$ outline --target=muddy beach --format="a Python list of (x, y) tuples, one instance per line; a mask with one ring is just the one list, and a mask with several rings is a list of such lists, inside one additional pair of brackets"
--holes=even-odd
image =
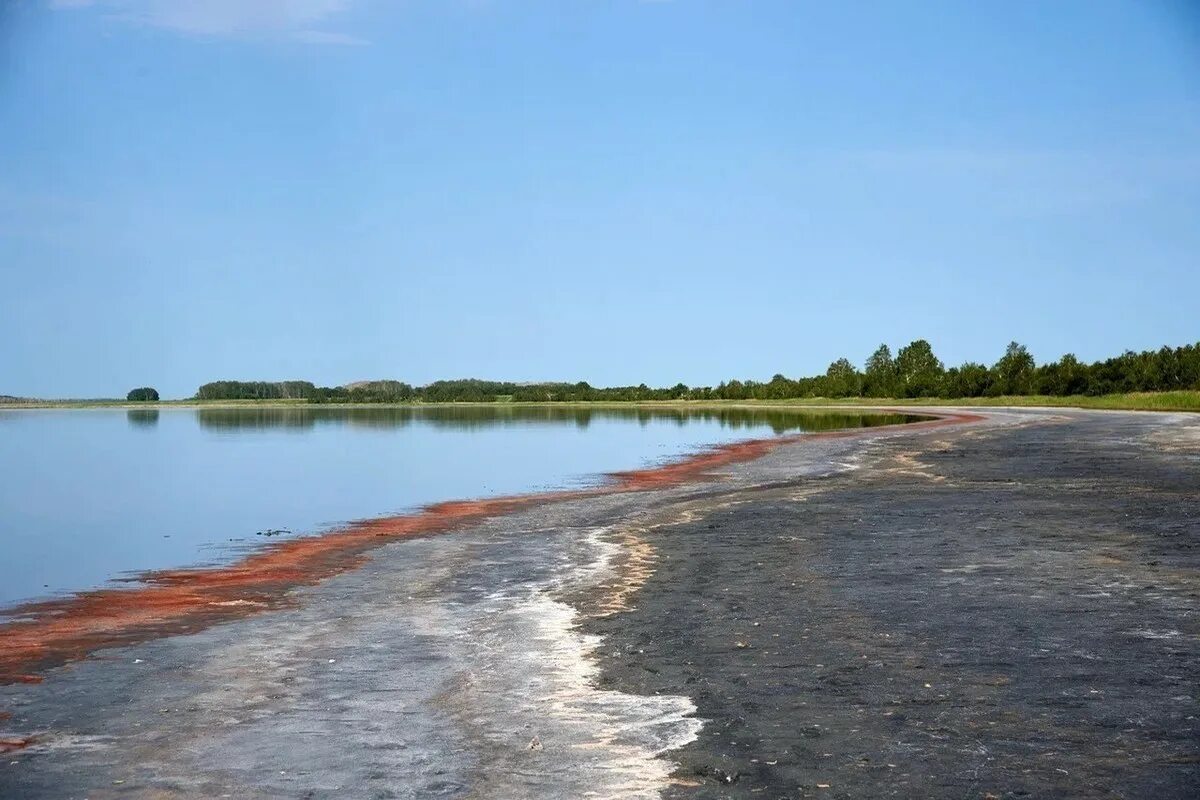
[(1200, 421), (1129, 414), (1064, 414), (1012, 416), (1005, 424), (880, 440), (865, 447), (859, 469), (815, 480), (781, 481), (696, 501), (678, 523), (657, 528), (644, 539), (660, 556), (632, 611), (588, 626), (606, 637), (605, 684), (640, 694), (677, 693), (691, 696), (706, 724), (695, 741), (671, 755), (681, 764), (669, 797), (1194, 797), (1200, 790), (1200, 638)]
[[(1200, 741), (1196, 686), (1200, 685), (1200, 417), (1057, 411), (1006, 412), (834, 436), (796, 436), (655, 477), (627, 477), (610, 491), (563, 494), (466, 513), (433, 530), (386, 537), (358, 527), (337, 558), (313, 557), (317, 578), (265, 585), (240, 575), (251, 590), (286, 593), (286, 603), (239, 595), (228, 583), (162, 628), (105, 617), (103, 602), (52, 609), (27, 621), (21, 642), (37, 644), (37, 628), (69, 633), (72, 612), (118, 631), (111, 639), (68, 637), (42, 659), (7, 652), (9, 680), (0, 693), (0, 739), (9, 743), (0, 767), (0, 796), (7, 797), (1072, 797), (1192, 797), (1200, 790)], [(194, 576), (162, 580), (174, 599)]]

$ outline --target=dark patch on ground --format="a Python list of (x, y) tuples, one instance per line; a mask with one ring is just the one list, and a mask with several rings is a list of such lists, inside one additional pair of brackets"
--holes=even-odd
[[(635, 598), (636, 609), (589, 624), (605, 637), (603, 683), (624, 692), (689, 694), (707, 723), (698, 740), (672, 755), (680, 762), (676, 797), (1200, 797), (1200, 624), (1200, 460), (1194, 452), (1166, 451), (1147, 438), (1157, 423), (1137, 415), (1093, 415), (1053, 423), (927, 436), (883, 444), (880, 462), (850, 475), (746, 494), (747, 501), (646, 535), (659, 554), (656, 572)], [(795, 489), (826, 488), (801, 500)]]

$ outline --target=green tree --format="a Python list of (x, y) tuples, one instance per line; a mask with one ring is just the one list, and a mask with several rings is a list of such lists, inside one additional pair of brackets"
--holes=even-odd
[(721, 396), (724, 399), (731, 399), (738, 400), (747, 398), (745, 386), (742, 381), (735, 379), (723, 384), (723, 390)]
[(896, 392), (896, 365), (889, 348), (887, 344), (881, 344), (867, 360), (865, 366), (863, 386), (863, 392), (866, 396), (875, 397), (885, 397), (894, 396)]
[(994, 382), (998, 394), (1018, 395), (1031, 394), (1033, 387), (1033, 381), (1035, 370), (1035, 363), (1033, 357), (1023, 345), (1013, 341), (1008, 345), (1004, 356), (993, 366)]
[(155, 402), (159, 400), (159, 394), (153, 387), (138, 387), (130, 390), (127, 394), (127, 401), (134, 402)]
[(781, 374), (778, 373), (765, 385), (764, 390), (767, 397), (771, 399), (782, 399), (799, 396), (799, 392), (795, 382), (790, 380)]
[(830, 397), (838, 397), (859, 396), (862, 389), (862, 376), (850, 361), (844, 357), (830, 364), (825, 375), (825, 394)]
[(947, 370), (943, 382), (942, 396), (950, 398), (971, 397), (983, 396), (986, 392), (990, 383), (991, 375), (988, 368), (981, 364), (973, 362), (967, 362), (959, 367)]
[(1034, 390), (1040, 394), (1063, 396), (1088, 393), (1088, 367), (1080, 362), (1073, 354), (1065, 354), (1059, 361), (1047, 364), (1035, 369)]
[(941, 361), (936, 358), (929, 343), (920, 338), (900, 350), (896, 359), (896, 372), (899, 385), (905, 397), (921, 397), (936, 396), (941, 386), (944, 373), (944, 367)]

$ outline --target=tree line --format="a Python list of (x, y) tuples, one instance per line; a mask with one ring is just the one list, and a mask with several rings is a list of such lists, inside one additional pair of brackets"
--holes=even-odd
[(321, 387), (307, 381), (259, 382), (219, 381), (202, 385), (194, 396), (200, 400), (299, 400), (316, 403), (487, 402), (508, 400), (526, 402), (690, 400), (766, 400), (817, 397), (919, 398), (924, 397), (957, 398), (1026, 395), (1069, 396), (1200, 389), (1200, 343), (1140, 352), (1128, 351), (1119, 356), (1087, 364), (1068, 353), (1056, 361), (1038, 364), (1025, 346), (1011, 342), (1003, 354), (993, 365), (971, 362), (946, 368), (927, 341), (919, 338), (894, 353), (888, 345), (881, 344), (860, 368), (844, 357), (832, 362), (823, 375), (791, 379), (777, 373), (770, 381), (732, 380), (710, 387), (689, 387), (682, 383), (658, 389), (646, 385), (596, 388), (587, 383), (520, 383), (477, 380), (442, 380), (421, 387), (394, 380), (369, 381), (334, 387)]

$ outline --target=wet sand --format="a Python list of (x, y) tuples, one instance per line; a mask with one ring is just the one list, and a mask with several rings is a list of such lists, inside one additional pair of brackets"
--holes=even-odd
[(436, 524), (403, 518), (357, 524), (321, 544), (281, 544), (230, 570), (164, 574), (142, 590), (181, 593), (186, 603), (113, 603), (104, 594), (34, 610), (22, 628), (0, 628), (0, 659), (9, 683), (0, 687), (0, 797), (751, 797), (1194, 796), (1200, 787), (1196, 689), (1199, 682), (1200, 420), (1194, 416), (1054, 411), (985, 413), (981, 417), (832, 436), (796, 436), (719, 452), (666, 470), (623, 476), (604, 490), (503, 499), (497, 507), (445, 506)]

